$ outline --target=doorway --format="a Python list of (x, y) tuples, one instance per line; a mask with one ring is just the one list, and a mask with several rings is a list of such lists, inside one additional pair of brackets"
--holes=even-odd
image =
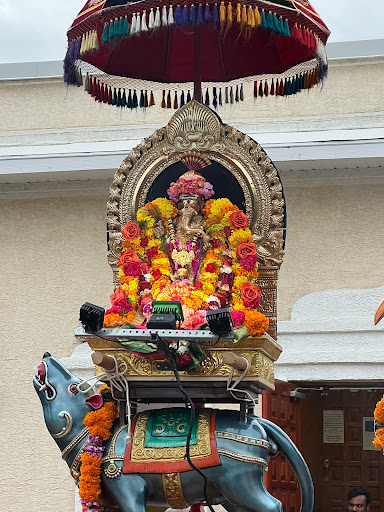
[(307, 391), (308, 399), (302, 401), (300, 418), (301, 451), (311, 471), (315, 490), (315, 503), (314, 512), (345, 512), (347, 508), (347, 494), (350, 487), (361, 486), (367, 489), (372, 497), (370, 512), (384, 512), (384, 490), (381, 485), (384, 480), (384, 454), (378, 450), (372, 450), (370, 437), (374, 434), (369, 432), (373, 427), (372, 421), (375, 405), (383, 397), (383, 390), (371, 390), (335, 389), (325, 391)]

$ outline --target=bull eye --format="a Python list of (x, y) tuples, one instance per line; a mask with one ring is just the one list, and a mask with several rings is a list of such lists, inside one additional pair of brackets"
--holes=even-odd
[(77, 384), (71, 384), (69, 387), (69, 392), (73, 394), (77, 394), (78, 392)]

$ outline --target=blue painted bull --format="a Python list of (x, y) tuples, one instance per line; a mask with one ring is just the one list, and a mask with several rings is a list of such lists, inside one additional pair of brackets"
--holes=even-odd
[[(264, 485), (264, 474), (270, 457), (279, 449), (286, 457), (294, 469), (300, 485), (302, 499), (301, 512), (313, 512), (313, 489), (311, 477), (307, 466), (300, 453), (290, 439), (279, 427), (264, 419), (249, 415), (246, 423), (240, 423), (237, 412), (220, 410), (216, 416), (216, 431), (223, 431), (265, 441), (257, 445), (245, 444), (228, 438), (216, 437), (220, 455), (221, 465), (203, 470), (208, 479), (207, 496), (216, 503), (221, 503), (228, 512), (282, 512), (282, 504), (267, 492)], [(77, 385), (82, 381), (72, 375), (50, 354), (46, 353), (33, 382), (42, 404), (47, 428), (59, 447), (74, 477), (76, 456), (87, 439), (84, 429), (83, 420), (90, 408), (86, 401), (90, 395), (77, 393)], [(107, 476), (108, 459), (102, 465), (102, 482), (103, 496), (108, 512), (119, 510), (123, 512), (145, 512), (147, 505), (168, 507), (163, 488), (161, 474), (121, 474), (125, 445), (126, 428), (119, 433), (106, 442), (105, 456), (114, 437), (115, 453), (120, 457), (115, 462), (116, 475)], [(194, 471), (181, 472), (181, 486), (186, 503), (190, 505), (204, 501), (203, 490), (203, 481), (200, 475)], [(112, 434), (116, 434), (119, 429), (117, 420), (113, 426)]]

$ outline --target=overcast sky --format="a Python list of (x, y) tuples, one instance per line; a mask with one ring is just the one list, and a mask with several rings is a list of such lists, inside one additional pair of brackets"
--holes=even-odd
[[(62, 60), (66, 50), (66, 32), (76, 15), (85, 4), (85, 0), (0, 0), (0, 63), (57, 60)], [(329, 41), (342, 41), (384, 38), (384, 0), (319, 0), (312, 0), (313, 5), (330, 29), (332, 33)]]

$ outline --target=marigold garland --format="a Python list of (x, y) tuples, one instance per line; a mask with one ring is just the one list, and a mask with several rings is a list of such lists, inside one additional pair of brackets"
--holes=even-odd
[(375, 433), (376, 435), (373, 441), (373, 444), (377, 449), (382, 450), (384, 449), (384, 428), (378, 428)]
[(376, 405), (375, 411), (374, 412), (374, 416), (375, 420), (379, 423), (384, 424), (384, 396)]
[[(118, 410), (116, 404), (112, 401), (106, 401), (102, 407), (98, 410), (89, 412), (84, 419), (84, 425), (88, 427), (89, 432), (88, 439), (84, 446), (84, 452), (81, 457), (81, 463), (79, 483), (79, 494), (81, 503), (84, 509), (99, 510), (98, 499), (101, 493), (101, 469), (102, 453), (104, 449), (101, 442), (110, 439), (112, 426)], [(109, 386), (103, 385), (99, 391), (100, 393), (105, 390), (109, 390)]]

